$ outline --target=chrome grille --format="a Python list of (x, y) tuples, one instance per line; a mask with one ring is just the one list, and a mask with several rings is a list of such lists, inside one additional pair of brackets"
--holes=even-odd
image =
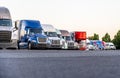
[(63, 47), (65, 44), (65, 42), (63, 40), (62, 43)]
[(38, 38), (38, 41), (41, 42), (46, 42), (46, 38)]
[(68, 42), (68, 46), (74, 46), (74, 43), (72, 42)]
[(0, 31), (0, 42), (10, 42), (11, 40), (11, 33), (12, 35), (11, 31)]
[(60, 40), (52, 40), (52, 44), (60, 44)]

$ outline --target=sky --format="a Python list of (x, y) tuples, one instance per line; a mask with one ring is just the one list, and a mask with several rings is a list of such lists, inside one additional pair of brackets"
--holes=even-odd
[(106, 34), (104, 33), (109, 33), (112, 39), (113, 39), (114, 36), (120, 28), (120, 0), (0, 0), (0, 6), (2, 6), (7, 7), (10, 11), (12, 18), (15, 22), (15, 20), (27, 19), (40, 20), (41, 24), (52, 24), (55, 28), (68, 30), (69, 31), (85, 31), (87, 32), (87, 36), (91, 36), (95, 33), (99, 34), (100, 38), (104, 36)]

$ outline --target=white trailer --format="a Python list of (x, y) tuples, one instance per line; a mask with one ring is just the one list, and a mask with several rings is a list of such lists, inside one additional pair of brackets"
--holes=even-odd
[(15, 31), (16, 30), (14, 26), (13, 28), (11, 16), (9, 10), (8, 9), (4, 7), (0, 7), (0, 47), (1, 49), (5, 49), (6, 47), (6, 49), (11, 48), (17, 48), (17, 40), (16, 37), (17, 39)]

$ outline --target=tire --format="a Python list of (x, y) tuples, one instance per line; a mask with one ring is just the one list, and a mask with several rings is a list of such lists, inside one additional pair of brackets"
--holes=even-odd
[(21, 42), (19, 42), (17, 43), (18, 51), (20, 49), (20, 45), (18, 44)]
[(32, 49), (32, 45), (30, 41), (28, 44), (28, 50), (31, 50)]

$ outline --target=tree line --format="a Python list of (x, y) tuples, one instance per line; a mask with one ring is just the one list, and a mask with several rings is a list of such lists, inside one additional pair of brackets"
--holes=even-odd
[[(115, 35), (113, 40), (111, 40), (109, 33), (107, 33), (102, 37), (102, 41), (109, 42), (113, 42), (118, 50), (119, 48), (120, 50), (120, 30), (119, 30), (116, 35)], [(93, 40), (99, 40), (99, 34), (94, 33), (94, 35), (89, 37), (88, 38), (88, 39)]]

